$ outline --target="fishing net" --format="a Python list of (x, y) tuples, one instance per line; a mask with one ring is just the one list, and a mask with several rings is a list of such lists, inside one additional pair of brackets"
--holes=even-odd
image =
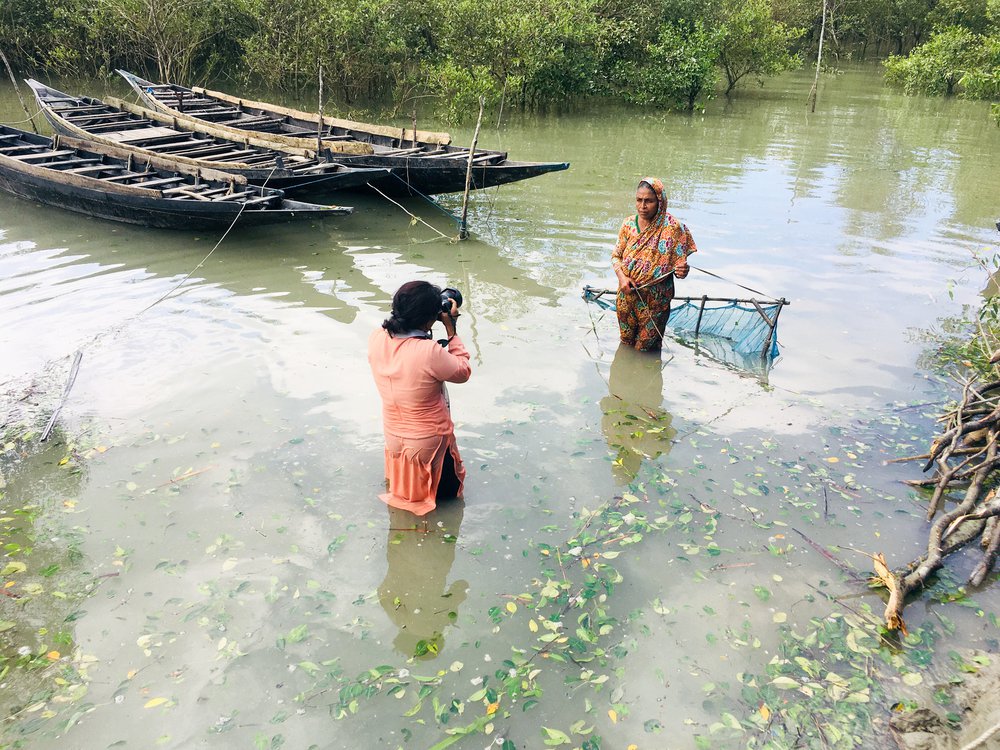
[[(787, 302), (783, 300), (727, 299), (703, 297), (675, 297), (667, 326), (680, 338), (695, 337), (721, 359), (731, 359), (709, 341), (709, 337), (725, 340), (727, 347), (740, 358), (756, 357), (773, 359), (778, 356), (777, 325), (779, 312)], [(614, 310), (616, 291), (585, 286), (583, 293), (584, 299), (609, 310)]]

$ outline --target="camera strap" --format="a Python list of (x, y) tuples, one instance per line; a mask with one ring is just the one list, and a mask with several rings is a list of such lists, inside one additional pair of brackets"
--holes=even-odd
[(408, 338), (431, 339), (432, 335), (430, 331), (415, 329), (412, 330), (398, 334), (393, 334), (393, 338), (402, 339)]

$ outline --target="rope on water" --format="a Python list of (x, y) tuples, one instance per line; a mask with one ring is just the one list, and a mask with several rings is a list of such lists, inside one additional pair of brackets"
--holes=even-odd
[(3, 124), (10, 125), (16, 125), (28, 123), (33, 122), (35, 117), (42, 113), (42, 109), (39, 109), (32, 115), (28, 118), (20, 121), (6, 122)]
[[(460, 223), (460, 218), (447, 209), (440, 205), (436, 200), (414, 188), (408, 181), (401, 178), (394, 172), (390, 172), (391, 175), (402, 183), (407, 189), (407, 191), (421, 198), (427, 203), (449, 218), (458, 226)], [(407, 170), (410, 168), (407, 165)]]
[(210, 257), (218, 248), (237, 222), (245, 209), (247, 203), (242, 203), (237, 215), (219, 240), (202, 260), (174, 286), (160, 297), (146, 307), (139, 311), (132, 319), (137, 318), (170, 296), (194, 274)]
[[(169, 297), (195, 273), (206, 262), (222, 243), (239, 220), (247, 205), (244, 201), (240, 206), (238, 213), (217, 242), (201, 261), (175, 285), (164, 294), (141, 310), (107, 331), (96, 334), (77, 350), (71, 370), (71, 375), (63, 395), (62, 401), (53, 413), (42, 439), (44, 441), (48, 436), (67, 398), (69, 390), (75, 380), (84, 349), (94, 345), (108, 335), (114, 336), (153, 307)], [(268, 176), (264, 184), (270, 179), (274, 172), (275, 167)]]
[(366, 185), (384, 198), (398, 207), (414, 220), (419, 222), (438, 234), (440, 238), (447, 240), (450, 242), (455, 242), (457, 238), (449, 237), (418, 216), (409, 211), (401, 204), (390, 197), (385, 193), (377, 188), (370, 181)]

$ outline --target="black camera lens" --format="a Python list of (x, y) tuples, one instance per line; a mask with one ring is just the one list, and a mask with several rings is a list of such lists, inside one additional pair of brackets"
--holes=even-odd
[(460, 308), (463, 303), (463, 298), (461, 293), (458, 289), (452, 288), (446, 288), (442, 290), (441, 298), (442, 300), (442, 311), (446, 313), (450, 313), (452, 308), (451, 301), (454, 300), (456, 306)]

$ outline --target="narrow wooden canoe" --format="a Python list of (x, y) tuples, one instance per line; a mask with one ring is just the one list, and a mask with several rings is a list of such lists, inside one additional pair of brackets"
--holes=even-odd
[(385, 169), (348, 167), (333, 161), (328, 150), (322, 158), (317, 158), (314, 150), (291, 148), (282, 150), (254, 145), (245, 137), (241, 140), (228, 139), (186, 128), (168, 115), (135, 107), (126, 108), (117, 102), (105, 102), (98, 99), (75, 97), (47, 86), (33, 79), (27, 79), (27, 83), (32, 90), (43, 114), (57, 133), (121, 147), (142, 154), (167, 158), (180, 164), (198, 168), (210, 168), (244, 177), (252, 184), (292, 191), (312, 189), (333, 190), (355, 188), (388, 175)]
[(50, 138), (0, 124), (0, 189), (19, 197), (95, 217), (159, 228), (182, 229), (226, 228), (235, 222), (239, 227), (296, 220), (310, 220), (351, 213), (349, 207), (325, 206), (286, 199), (282, 191), (250, 185), (244, 178), (212, 170), (180, 168), (170, 162), (153, 157), (140, 157), (121, 149), (58, 135)]
[[(120, 69), (119, 72), (149, 107), (176, 117), (210, 124), (217, 134), (238, 138), (249, 131), (278, 147), (314, 148), (320, 131), (325, 146), (344, 150), (334, 158), (345, 165), (389, 168), (391, 175), (373, 184), (384, 190), (430, 194), (464, 191), (470, 149), (451, 145), (448, 133), (433, 133), (354, 122), (324, 116), (321, 126), (317, 115), (265, 103), (250, 101), (202, 88), (189, 89), (172, 83), (157, 84)], [(509, 183), (569, 168), (566, 162), (519, 162), (508, 159), (506, 152), (477, 149), (473, 155), (471, 187), (478, 189)], [(350, 153), (351, 144), (359, 144), (371, 150), (367, 153)]]

